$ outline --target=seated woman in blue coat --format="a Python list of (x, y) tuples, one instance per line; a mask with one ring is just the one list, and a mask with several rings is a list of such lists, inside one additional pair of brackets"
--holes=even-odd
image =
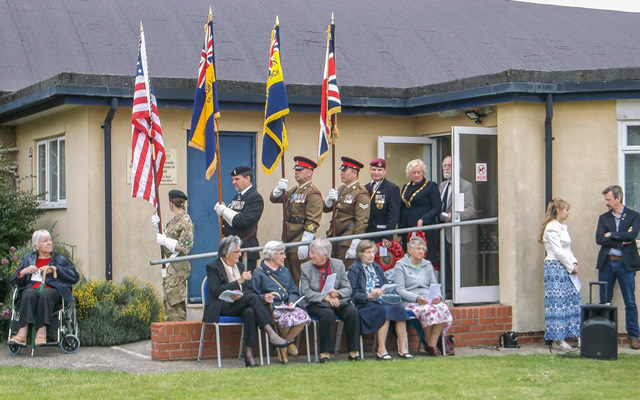
[[(265, 302), (273, 305), (274, 317), (279, 328), (280, 335), (286, 340), (293, 340), (310, 322), (310, 318), (300, 304), (294, 305), (301, 297), (292, 275), (284, 265), (286, 254), (284, 243), (277, 241), (270, 241), (265, 244), (262, 254), (264, 258), (253, 274), (252, 285), (255, 291)], [(297, 348), (293, 343), (286, 348), (277, 353), (281, 363), (288, 364), (287, 352), (295, 356), (299, 355)]]
[[(240, 238), (234, 235), (223, 238), (220, 242), (218, 253), (219, 258), (206, 265), (208, 281), (208, 293), (204, 310), (203, 321), (208, 323), (217, 322), (221, 315), (228, 316), (241, 316), (244, 325), (246, 349), (245, 356), (245, 366), (250, 367), (257, 367), (253, 354), (253, 348), (257, 343), (256, 325), (265, 330), (269, 337), (269, 342), (275, 347), (283, 348), (293, 343), (282, 338), (276, 333), (271, 325), (272, 321), (271, 315), (265, 303), (255, 292), (251, 284), (252, 275), (239, 260), (241, 252), (241, 246), (242, 242)], [(225, 290), (241, 291), (244, 295), (231, 297), (232, 303), (218, 298)]]
[(52, 315), (63, 299), (69, 304), (73, 304), (72, 285), (79, 281), (79, 276), (72, 262), (66, 257), (53, 251), (53, 242), (50, 234), (47, 230), (41, 229), (35, 231), (32, 236), (32, 246), (34, 251), (24, 256), (16, 271), (11, 278), (11, 284), (18, 288), (20, 295), (20, 316), (18, 321), (12, 321), (11, 330), (18, 332), (9, 340), (9, 344), (24, 346), (27, 341), (27, 330), (30, 323), (36, 331), (34, 341), (35, 346), (46, 344), (47, 340), (47, 328), (59, 322), (52, 319)]
[(398, 356), (406, 359), (415, 358), (408, 352), (406, 323), (408, 319), (407, 312), (401, 304), (381, 304), (381, 296), (386, 293), (380, 288), (388, 282), (381, 266), (374, 262), (377, 251), (377, 247), (373, 241), (367, 240), (362, 240), (357, 247), (358, 260), (348, 269), (348, 276), (352, 289), (352, 298), (360, 313), (361, 323), (361, 334), (368, 334), (378, 332), (376, 360), (392, 361), (393, 359), (386, 350), (386, 340), (391, 320), (395, 322), (395, 330), (399, 341)]

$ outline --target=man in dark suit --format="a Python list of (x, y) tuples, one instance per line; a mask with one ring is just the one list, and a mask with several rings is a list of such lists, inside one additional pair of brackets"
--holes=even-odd
[[(258, 193), (252, 184), (253, 178), (253, 174), (250, 168), (245, 166), (239, 166), (232, 171), (231, 175), (233, 184), (238, 193), (233, 199), (229, 206), (222, 203), (217, 203), (214, 208), (218, 215), (223, 217), (224, 221), (223, 226), (223, 236), (234, 235), (240, 237), (242, 241), (242, 248), (253, 247), (260, 246), (257, 237), (257, 224), (261, 217), (264, 207), (263, 197)], [(247, 266), (250, 272), (256, 268), (257, 259), (259, 258), (259, 252), (250, 252), (247, 257)]]
[(611, 303), (613, 292), (613, 287), (617, 279), (624, 302), (627, 335), (632, 349), (640, 349), (638, 318), (637, 308), (635, 298), (635, 273), (640, 267), (640, 259), (636, 245), (636, 239), (640, 230), (640, 214), (622, 205), (623, 195), (621, 187), (617, 185), (607, 187), (603, 192), (605, 203), (609, 211), (600, 215), (595, 236), (596, 243), (601, 246), (597, 259), (598, 279), (608, 283), (607, 290), (600, 288), (600, 304)]
[[(374, 232), (395, 229), (398, 223), (400, 215), (400, 191), (398, 186), (386, 179), (386, 160), (378, 158), (370, 162), (370, 174), (373, 181), (366, 184), (365, 187), (369, 194), (370, 200), (370, 212), (369, 221), (365, 232)], [(383, 237), (371, 238), (375, 243), (381, 239), (384, 246), (388, 248), (392, 245), (393, 235), (388, 235)]]

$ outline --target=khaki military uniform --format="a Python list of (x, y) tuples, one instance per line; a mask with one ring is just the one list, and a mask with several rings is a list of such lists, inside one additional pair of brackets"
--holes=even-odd
[[(165, 321), (182, 321), (186, 320), (186, 310), (187, 288), (186, 283), (190, 273), (191, 267), (189, 261), (168, 263), (167, 274), (163, 281), (163, 291), (164, 299), (163, 304)], [(184, 256), (188, 254), (193, 246), (193, 224), (190, 217), (185, 211), (173, 217), (167, 224), (163, 233), (168, 237), (179, 241), (176, 245), (177, 256)]]
[[(316, 235), (322, 215), (323, 201), (321, 193), (310, 181), (293, 189), (286, 191), (287, 203), (287, 238), (283, 237), (283, 242), (292, 242), (301, 241), (305, 230)], [(292, 247), (287, 249), (287, 256), (285, 260), (285, 265), (291, 273), (296, 284), (299, 284), (301, 274), (300, 269), (300, 265), (303, 260), (299, 259), (297, 253), (298, 247)], [(275, 197), (271, 193), (270, 198), (271, 203), (282, 203), (282, 196)]]
[[(357, 181), (349, 186), (345, 185), (340, 186), (338, 190), (338, 199), (336, 203), (336, 214), (335, 219), (336, 233), (335, 237), (364, 233), (368, 223), (370, 212), (370, 199), (367, 190)], [(356, 260), (346, 260), (345, 255), (351, 243), (351, 240), (333, 243), (333, 257), (340, 259), (345, 263), (345, 266), (349, 266)], [(323, 203), (323, 211), (327, 213), (332, 211), (332, 208), (328, 207)], [(331, 224), (327, 233), (328, 237), (332, 236)]]

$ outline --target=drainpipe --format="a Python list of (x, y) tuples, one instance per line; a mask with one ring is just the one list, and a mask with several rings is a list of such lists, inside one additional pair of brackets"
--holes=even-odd
[(552, 142), (554, 139), (552, 135), (553, 104), (553, 95), (548, 93), (545, 100), (546, 112), (545, 121), (544, 125), (545, 129), (545, 204), (544, 206), (545, 210), (552, 197)]
[(118, 106), (118, 102), (116, 98), (112, 98), (111, 105), (102, 126), (104, 133), (104, 183), (105, 181), (104, 193), (105, 197), (104, 201), (105, 207), (105, 280), (112, 280), (112, 200), (112, 178), (111, 155), (112, 151), (111, 144), (111, 124)]

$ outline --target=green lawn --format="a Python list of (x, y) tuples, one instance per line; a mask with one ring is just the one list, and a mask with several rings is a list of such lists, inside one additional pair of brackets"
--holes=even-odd
[(307, 398), (314, 399), (380, 399), (395, 398), (418, 399), (476, 398), (483, 399), (528, 399), (537, 398), (560, 399), (636, 399), (640, 397), (640, 356), (621, 354), (617, 361), (603, 361), (547, 355), (488, 357), (484, 356), (438, 359), (420, 357), (414, 360), (400, 360), (389, 363), (370, 361), (357, 363), (336, 362), (326, 365), (296, 365), (249, 369), (230, 369), (168, 373), (159, 375), (138, 375), (123, 373), (37, 369), (17, 367), (0, 367), (0, 398), (58, 398), (129, 399), (146, 398), (279, 399)]

